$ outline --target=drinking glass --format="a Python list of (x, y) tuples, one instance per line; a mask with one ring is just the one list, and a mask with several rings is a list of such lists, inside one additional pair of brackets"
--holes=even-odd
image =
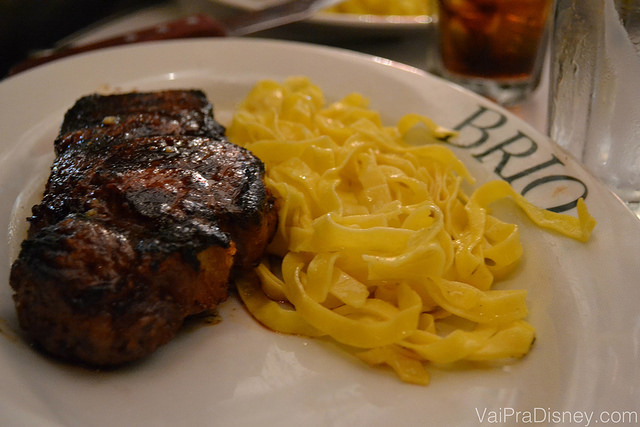
[(542, 65), (544, 61), (552, 0), (438, 0), (438, 11), (439, 40), (437, 52), (429, 56), (428, 70), (433, 73), (466, 87), (503, 105), (512, 105), (522, 100), (536, 88), (540, 80)]
[(554, 16), (554, 32), (551, 51), (551, 63), (549, 119), (549, 133), (552, 138), (576, 157), (595, 175), (607, 184), (638, 213), (640, 202), (640, 0), (557, 0)]

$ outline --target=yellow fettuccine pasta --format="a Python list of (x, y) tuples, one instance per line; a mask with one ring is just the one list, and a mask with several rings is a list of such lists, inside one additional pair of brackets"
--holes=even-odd
[[(366, 363), (388, 365), (406, 382), (428, 384), (427, 362), (450, 363), (462, 360), (490, 360), (521, 357), (528, 352), (536, 332), (524, 319), (527, 315), (525, 290), (493, 290), (493, 283), (513, 270), (522, 255), (517, 226), (503, 222), (487, 213), (487, 207), (497, 199), (512, 198), (536, 224), (585, 242), (595, 224), (580, 200), (577, 218), (537, 209), (503, 181), (488, 182), (466, 196), (461, 189), (462, 180), (474, 181), (460, 160), (437, 139), (450, 134), (427, 118), (412, 114), (403, 117), (396, 126), (384, 126), (378, 113), (369, 108), (367, 99), (355, 93), (327, 106), (322, 91), (307, 78), (299, 77), (280, 83), (265, 80), (257, 84), (237, 110), (227, 134), (232, 141), (249, 149), (265, 162), (267, 186), (278, 199), (279, 225), (266, 259), (255, 271), (259, 281), (241, 280), (236, 284), (244, 303), (257, 320), (275, 331), (310, 336), (328, 336), (349, 347)], [(420, 145), (406, 143), (402, 137), (418, 124), (429, 131)]]

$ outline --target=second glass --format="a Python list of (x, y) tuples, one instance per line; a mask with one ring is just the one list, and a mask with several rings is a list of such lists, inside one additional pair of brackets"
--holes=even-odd
[(546, 45), (549, 16), (552, 0), (438, 0), (439, 14), (439, 37), (438, 52), (429, 56), (429, 71), (468, 88), (503, 105), (512, 105), (522, 100), (537, 87), (539, 83)]
[(558, 0), (554, 15), (554, 31), (551, 55), (549, 123), (549, 133), (553, 140), (566, 149), (578, 159), (596, 176), (609, 186), (640, 218), (640, 0)]

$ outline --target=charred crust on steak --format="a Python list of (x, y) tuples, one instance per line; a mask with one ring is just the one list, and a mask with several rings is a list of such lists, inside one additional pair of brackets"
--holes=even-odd
[(127, 94), (126, 106), (122, 101), (122, 95), (89, 95), (78, 100), (72, 108), (67, 111), (60, 131), (61, 135), (81, 129), (90, 128), (114, 131), (113, 125), (122, 129), (124, 134), (128, 132), (141, 136), (162, 135), (178, 135), (209, 136), (212, 132), (217, 134), (222, 133), (222, 126), (213, 119), (213, 107), (207, 100), (206, 95), (199, 89), (189, 91), (170, 91), (147, 93), (135, 93)]
[(264, 186), (264, 165), (247, 150), (229, 142), (224, 135), (224, 128), (214, 120), (212, 107), (202, 91), (171, 91), (104, 96), (92, 95), (80, 99), (66, 114), (59, 134), (54, 143), (56, 155), (41, 203), (33, 206), (28, 234), (12, 267), (10, 279), (20, 323), (35, 343), (47, 352), (64, 359), (99, 366), (120, 364), (144, 357), (169, 340), (177, 333), (185, 317), (212, 309), (227, 297), (229, 279), (235, 270), (250, 268), (257, 263), (275, 230), (277, 219), (274, 199)]

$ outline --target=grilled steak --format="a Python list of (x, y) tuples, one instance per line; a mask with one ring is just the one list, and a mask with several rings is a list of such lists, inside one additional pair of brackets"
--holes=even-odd
[(115, 365), (144, 357), (176, 335), (186, 317), (213, 308), (227, 297), (228, 283), (234, 270), (250, 268), (259, 260), (275, 229), (276, 217), (273, 199), (263, 186), (264, 165), (246, 150), (231, 143), (224, 137), (224, 128), (214, 120), (211, 106), (201, 91), (166, 91), (105, 96), (92, 95), (80, 99), (66, 114), (55, 144), (56, 157), (41, 203), (33, 207), (28, 234), (10, 274), (19, 321), (34, 342), (47, 352), (62, 358), (92, 365)]

